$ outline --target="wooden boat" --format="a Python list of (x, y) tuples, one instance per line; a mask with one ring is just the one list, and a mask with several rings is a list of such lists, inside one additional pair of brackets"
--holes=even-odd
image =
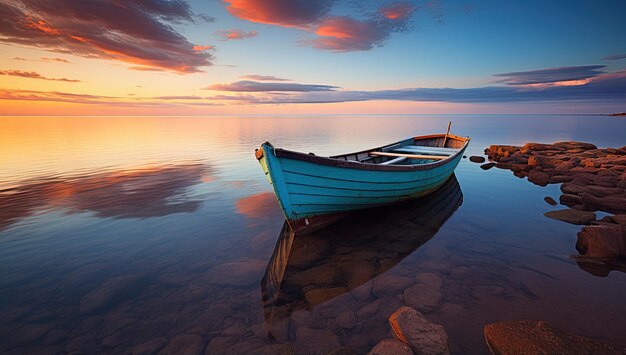
[(351, 211), (395, 203), (407, 199), (424, 196), (434, 191), (441, 186), (450, 178), (463, 155), (470, 139), (449, 134), (450, 124), (446, 133), (414, 137), (384, 146), (354, 153), (325, 157), (277, 148), (268, 142), (263, 143), (254, 153), (273, 187), (281, 208), (289, 224), (296, 234), (304, 234), (333, 222)]
[[(369, 287), (362, 286), (391, 269), (432, 239), (463, 203), (463, 194), (457, 178), (453, 175), (439, 190), (422, 198), (414, 199), (397, 204), (371, 209), (350, 216), (322, 230), (296, 237), (286, 222), (279, 234), (272, 256), (268, 262), (261, 284), (262, 297), (266, 327), (270, 338), (275, 338), (274, 331), (280, 329), (295, 311), (336, 305), (337, 309), (349, 309), (356, 301), (349, 293), (361, 293)], [(316, 292), (328, 288), (333, 292)]]

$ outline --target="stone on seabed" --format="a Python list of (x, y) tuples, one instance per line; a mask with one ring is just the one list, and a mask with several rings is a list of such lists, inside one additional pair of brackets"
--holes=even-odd
[(622, 348), (577, 335), (564, 333), (546, 322), (542, 321), (506, 321), (487, 325), (484, 328), (485, 340), (492, 354), (504, 355), (513, 354), (601, 354), (605, 355), (614, 354), (622, 354), (626, 353), (626, 348)]
[(448, 337), (442, 325), (429, 322), (422, 314), (411, 308), (406, 306), (398, 308), (388, 319), (394, 335), (399, 340), (410, 346), (414, 353), (420, 355), (449, 354), (448, 345)]

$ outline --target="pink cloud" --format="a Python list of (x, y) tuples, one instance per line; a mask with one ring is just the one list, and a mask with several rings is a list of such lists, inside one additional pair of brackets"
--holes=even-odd
[(37, 79), (53, 81), (71, 82), (72, 83), (81, 82), (81, 80), (62, 78), (49, 78), (42, 75), (36, 72), (32, 72), (17, 70), (0, 70), (0, 75), (11, 76), (21, 77), (33, 79)]

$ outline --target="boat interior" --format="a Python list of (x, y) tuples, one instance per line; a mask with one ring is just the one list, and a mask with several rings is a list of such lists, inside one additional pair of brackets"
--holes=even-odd
[(436, 135), (421, 136), (371, 150), (335, 156), (330, 158), (380, 165), (406, 165), (427, 164), (447, 159), (462, 150), (469, 138), (461, 137), (449, 134), (434, 134)]

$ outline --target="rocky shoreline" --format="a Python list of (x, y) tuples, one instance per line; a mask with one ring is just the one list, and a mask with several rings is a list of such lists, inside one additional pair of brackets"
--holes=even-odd
[[(597, 276), (607, 276), (610, 270), (626, 271), (626, 146), (619, 148), (599, 148), (592, 144), (581, 142), (558, 142), (552, 144), (528, 143), (523, 146), (499, 145), (492, 145), (485, 149), (485, 154), (495, 167), (512, 171), (515, 176), (527, 179), (536, 185), (561, 184), (559, 203), (569, 208), (545, 213), (546, 217), (574, 224), (585, 225), (577, 237), (576, 249), (581, 253), (576, 259), (580, 267)], [(596, 220), (596, 211), (615, 214)], [(548, 195), (545, 199), (549, 205), (556, 205), (556, 201)]]

